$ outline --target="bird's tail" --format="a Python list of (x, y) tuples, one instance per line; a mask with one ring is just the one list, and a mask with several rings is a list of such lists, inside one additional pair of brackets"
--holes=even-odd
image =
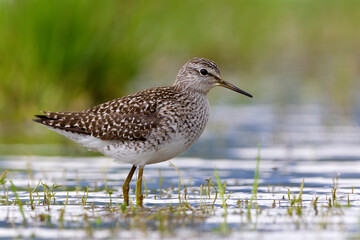
[(53, 128), (59, 129), (80, 133), (87, 134), (85, 126), (83, 126), (82, 116), (81, 112), (58, 112), (42, 111), (43, 115), (33, 115), (37, 118), (36, 119), (32, 119), (33, 121), (44, 125)]

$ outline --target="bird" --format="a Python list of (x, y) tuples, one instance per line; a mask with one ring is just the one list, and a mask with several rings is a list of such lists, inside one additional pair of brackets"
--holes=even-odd
[(218, 65), (209, 59), (201, 58), (192, 58), (183, 65), (177, 75), (174, 84), (170, 86), (152, 88), (106, 102), (82, 111), (60, 112), (42, 111), (41, 115), (36, 115), (34, 121), (43, 125), (92, 151), (99, 152), (117, 162), (130, 163), (132, 167), (122, 186), (124, 203), (129, 207), (129, 185), (137, 167), (139, 167), (135, 193), (136, 206), (143, 207), (142, 182), (144, 166), (169, 160), (186, 151), (196, 142), (202, 133), (209, 119), (210, 109), (207, 93), (214, 87), (221, 86), (252, 98), (251, 94), (222, 79)]

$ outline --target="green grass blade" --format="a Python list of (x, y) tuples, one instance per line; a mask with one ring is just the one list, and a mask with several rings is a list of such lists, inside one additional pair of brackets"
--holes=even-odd
[(260, 154), (261, 152), (261, 145), (259, 142), (258, 146), (258, 150), (257, 159), (256, 168), (254, 176), (254, 181), (253, 185), (252, 194), (250, 201), (249, 205), (248, 203), (247, 214), (248, 218), (251, 222), (251, 215), (250, 211), (252, 207), (252, 203), (255, 198), (257, 198), (258, 181), (259, 177), (259, 168), (261, 156)]
[(16, 199), (16, 203), (19, 207), (19, 209), (23, 218), (23, 222), (26, 222), (26, 218), (23, 210), (23, 206), (21, 200), (20, 200), (16, 190), (16, 188), (12, 181), (10, 179), (11, 188), (14, 193)]

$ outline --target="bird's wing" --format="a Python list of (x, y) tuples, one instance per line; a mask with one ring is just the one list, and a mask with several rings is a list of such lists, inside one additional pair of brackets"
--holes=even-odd
[(148, 114), (140, 113), (135, 113), (127, 115), (109, 114), (103, 116), (103, 118), (99, 119), (89, 127), (93, 136), (100, 138), (104, 140), (146, 140), (151, 130), (157, 127), (160, 123), (160, 119), (157, 112), (146, 113)]
[(136, 95), (132, 95), (107, 102), (81, 112), (51, 112), (43, 111), (44, 115), (34, 115), (38, 118), (33, 120), (44, 125), (51, 127), (76, 133), (90, 135), (105, 140), (146, 140), (150, 132), (160, 124), (162, 118), (161, 117), (156, 110), (157, 105), (156, 96), (146, 95), (147, 97), (140, 93)]
[(151, 130), (157, 127), (160, 121), (157, 112), (147, 113), (149, 114), (137, 113), (126, 115), (122, 115), (114, 113), (112, 114), (97, 115), (93, 114), (85, 114), (81, 112), (42, 112), (46, 115), (34, 115), (38, 118), (33, 121), (55, 128), (81, 134), (90, 135), (105, 140), (146, 140)]

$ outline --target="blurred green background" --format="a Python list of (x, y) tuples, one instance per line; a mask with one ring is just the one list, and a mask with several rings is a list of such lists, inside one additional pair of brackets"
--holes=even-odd
[(274, 104), (279, 105), (317, 103), (342, 109), (344, 114), (348, 114), (359, 106), (358, 91), (360, 87), (359, 77), (360, 73), (360, 1), (354, 0), (333, 1), (325, 0), (255, 0), (211, 1), (207, 0), (159, 1), (131, 1), (60, 0), (56, 1), (40, 0), (2, 0), (0, 4), (0, 142), (3, 153), (8, 152), (10, 144), (64, 143), (67, 139), (31, 122), (32, 116), (42, 110), (66, 111), (81, 110), (99, 103), (150, 87), (172, 84), (179, 69), (187, 60), (195, 56), (210, 58), (220, 66), (224, 78), (256, 96), (250, 101), (235, 94), (225, 94), (226, 90), (215, 90), (209, 94), (212, 105), (219, 104)]

